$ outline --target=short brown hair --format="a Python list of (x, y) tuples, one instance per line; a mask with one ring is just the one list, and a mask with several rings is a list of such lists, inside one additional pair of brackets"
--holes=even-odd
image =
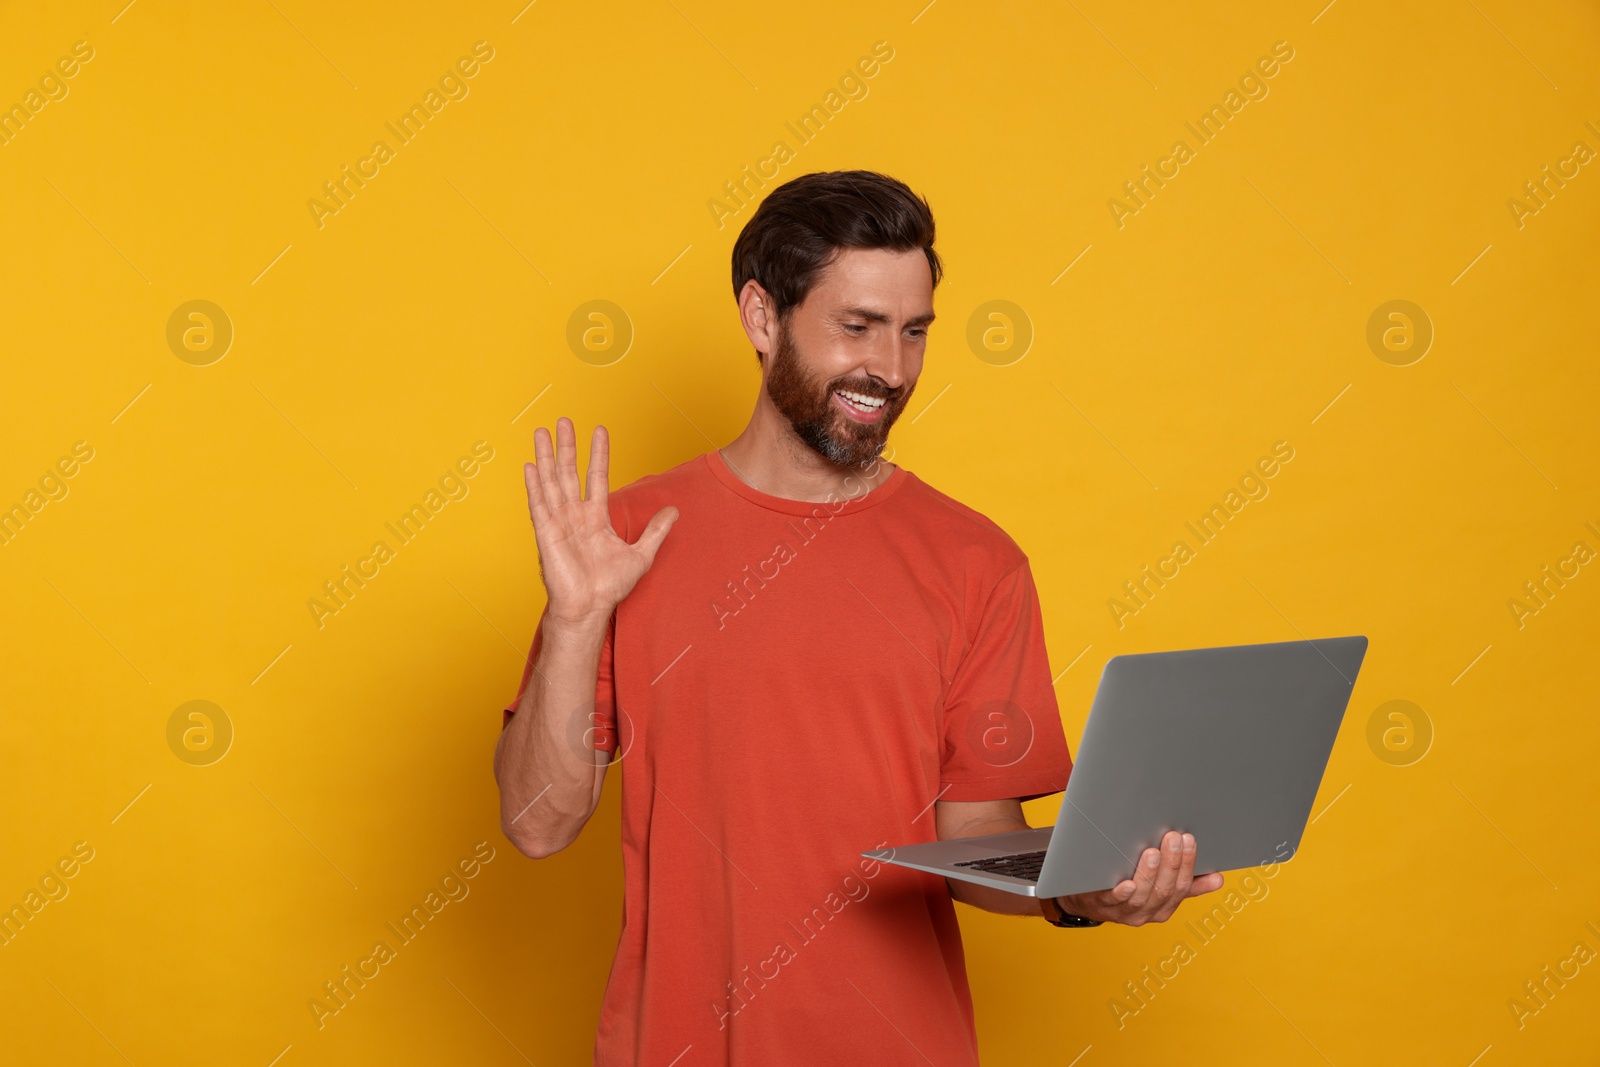
[(793, 179), (770, 192), (741, 231), (732, 251), (732, 275), (735, 300), (752, 277), (770, 294), (776, 316), (782, 321), (800, 304), (841, 249), (853, 248), (925, 252), (935, 288), (942, 277), (942, 263), (934, 250), (935, 226), (930, 206), (903, 183), (887, 175), (861, 170), (810, 173)]

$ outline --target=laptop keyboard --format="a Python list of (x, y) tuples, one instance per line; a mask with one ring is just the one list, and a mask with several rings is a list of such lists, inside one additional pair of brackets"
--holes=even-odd
[(954, 866), (969, 867), (983, 872), (1004, 875), (1035, 883), (1038, 880), (1046, 852), (1042, 850), (956, 862)]

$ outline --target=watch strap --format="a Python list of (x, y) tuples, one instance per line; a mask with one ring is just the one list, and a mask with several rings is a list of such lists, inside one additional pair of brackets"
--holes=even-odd
[[(1101, 925), (1104, 920), (1095, 920), (1072, 914), (1061, 908), (1056, 898), (1048, 897), (1046, 906), (1045, 917), (1053, 925), (1063, 928), (1086, 928)], [(1054, 917), (1049, 913), (1054, 911)]]

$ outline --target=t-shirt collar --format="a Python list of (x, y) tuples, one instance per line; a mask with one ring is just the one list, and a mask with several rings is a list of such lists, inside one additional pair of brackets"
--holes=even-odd
[(702, 454), (707, 467), (716, 479), (736, 494), (757, 505), (773, 511), (795, 515), (811, 515), (819, 508), (836, 515), (854, 513), (877, 505), (896, 493), (910, 475), (904, 468), (896, 466), (885, 481), (873, 489), (867, 490), (865, 481), (856, 475), (851, 475), (844, 488), (834, 499), (825, 501), (810, 501), (785, 498), (765, 493), (747, 484), (733, 472), (718, 449)]

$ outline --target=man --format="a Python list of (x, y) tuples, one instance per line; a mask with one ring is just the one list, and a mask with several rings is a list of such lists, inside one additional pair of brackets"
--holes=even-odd
[(504, 833), (528, 857), (547, 857), (573, 841), (597, 805), (608, 763), (621, 761), (625, 887), (622, 933), (602, 1006), (594, 1062), (603, 1065), (977, 1063), (976, 1031), (952, 898), (995, 912), (1140, 924), (1168, 919), (1183, 898), (1218, 888), (1221, 874), (1193, 878), (1193, 837), (1175, 834), (1144, 854), (1135, 877), (1110, 890), (1044, 901), (865, 860), (862, 849), (1026, 829), (1020, 801), (1063, 790), (1072, 769), (1047, 664), (1039, 603), (1026, 555), (996, 524), (879, 457), (921, 374), (935, 286), (942, 274), (929, 207), (900, 182), (867, 171), (808, 174), (773, 190), (746, 225), (733, 250), (733, 282), (742, 324), (762, 367), (762, 386), (748, 427), (730, 444), (608, 494), (608, 435), (595, 428), (584, 500), (571, 421), (535, 430), (535, 462), (524, 469), (547, 601), (494, 757)]

